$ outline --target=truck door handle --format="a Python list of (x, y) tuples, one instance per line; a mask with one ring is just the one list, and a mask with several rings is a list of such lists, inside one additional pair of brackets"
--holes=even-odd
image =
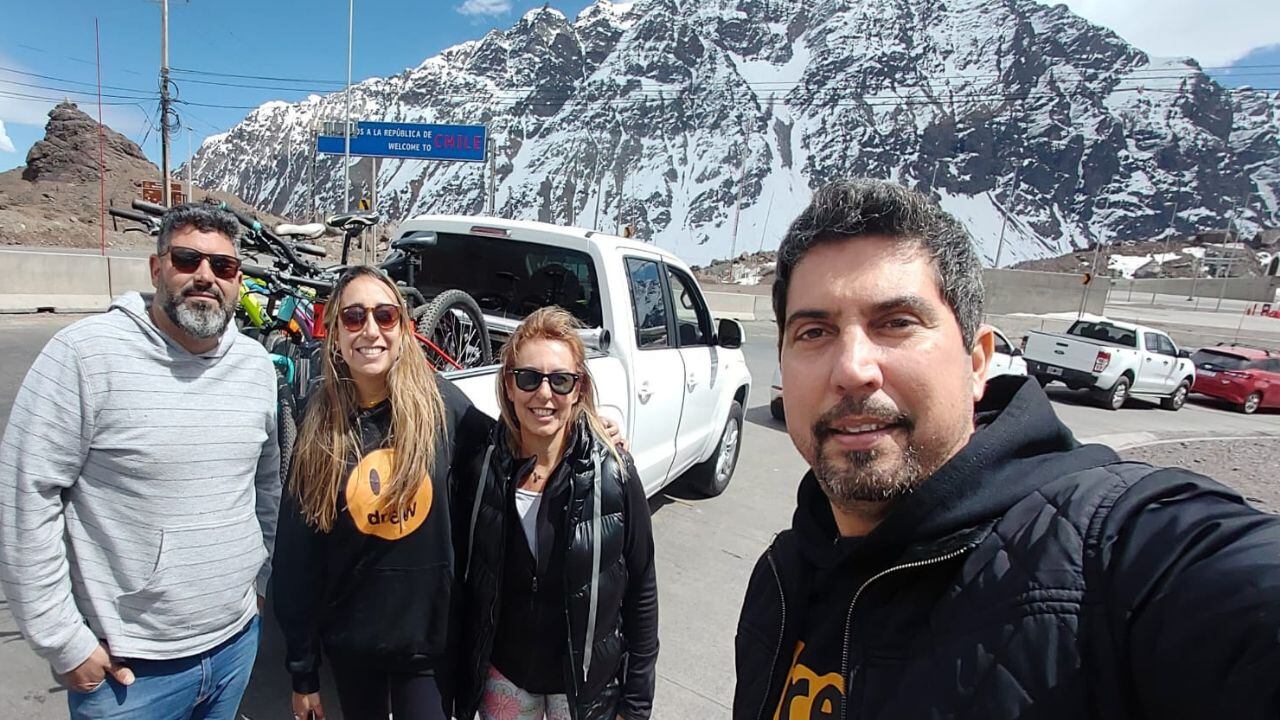
[(690, 392), (694, 391), (698, 384), (696, 376), (691, 374), (687, 376), (686, 383), (687, 390)]
[(637, 393), (639, 399), (641, 403), (647, 403), (652, 394), (649, 382), (645, 380), (639, 387)]

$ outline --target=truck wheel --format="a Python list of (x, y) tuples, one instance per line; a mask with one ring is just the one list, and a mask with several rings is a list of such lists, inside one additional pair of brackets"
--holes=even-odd
[(1246, 414), (1253, 414), (1259, 409), (1261, 402), (1261, 394), (1257, 392), (1254, 392), (1247, 397), (1244, 403), (1240, 404), (1238, 407), (1240, 411)]
[(1129, 393), (1130, 381), (1127, 376), (1121, 376), (1112, 387), (1111, 389), (1102, 393), (1102, 401), (1105, 408), (1115, 411), (1121, 409), (1128, 398)]
[(731, 405), (719, 442), (711, 457), (690, 469), (688, 474), (694, 488), (706, 497), (714, 497), (720, 495), (727, 487), (735, 469), (741, 447), (743, 412), (741, 404), (735, 400)]
[(770, 410), (772, 417), (780, 422), (785, 422), (785, 414), (783, 398), (779, 397), (779, 398), (772, 400), (770, 404)]
[(1179, 410), (1185, 404), (1191, 383), (1187, 380), (1183, 380), (1178, 386), (1172, 395), (1161, 399), (1161, 407), (1166, 410), (1175, 411)]

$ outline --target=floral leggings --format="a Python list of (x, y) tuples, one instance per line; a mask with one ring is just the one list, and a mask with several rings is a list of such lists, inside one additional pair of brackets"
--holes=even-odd
[(521, 689), (491, 666), (486, 679), (479, 715), (482, 720), (543, 720), (570, 720), (571, 716), (566, 695), (535, 695)]

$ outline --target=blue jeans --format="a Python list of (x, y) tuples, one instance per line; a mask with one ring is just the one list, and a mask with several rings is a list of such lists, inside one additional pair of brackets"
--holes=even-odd
[(135, 718), (143, 720), (234, 720), (243, 694), (248, 684), (257, 654), (261, 621), (256, 616), (241, 632), (219, 645), (198, 655), (172, 660), (130, 660), (126, 663), (135, 675), (134, 683), (125, 687), (109, 676), (97, 689), (87, 693), (69, 691), (68, 701), (71, 720), (102, 720), (118, 718)]

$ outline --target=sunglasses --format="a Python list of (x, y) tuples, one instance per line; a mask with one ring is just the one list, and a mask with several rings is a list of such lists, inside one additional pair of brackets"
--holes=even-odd
[(180, 272), (186, 274), (195, 273), (199, 268), (202, 262), (207, 259), (211, 270), (216, 277), (223, 280), (231, 280), (235, 278), (241, 267), (241, 260), (235, 257), (228, 255), (204, 253), (190, 248), (182, 247), (172, 247), (164, 253), (169, 255), (173, 267)]
[(511, 373), (514, 377), (516, 388), (526, 392), (533, 392), (539, 389), (544, 379), (547, 381), (552, 392), (559, 395), (568, 395), (573, 391), (580, 377), (578, 373), (566, 372), (543, 373), (532, 369), (522, 368), (512, 370)]
[(390, 330), (398, 325), (400, 318), (400, 306), (393, 304), (385, 303), (369, 307), (353, 305), (342, 308), (339, 312), (339, 319), (344, 328), (350, 332), (358, 332), (364, 328), (367, 317), (371, 314), (377, 326), (383, 330)]

